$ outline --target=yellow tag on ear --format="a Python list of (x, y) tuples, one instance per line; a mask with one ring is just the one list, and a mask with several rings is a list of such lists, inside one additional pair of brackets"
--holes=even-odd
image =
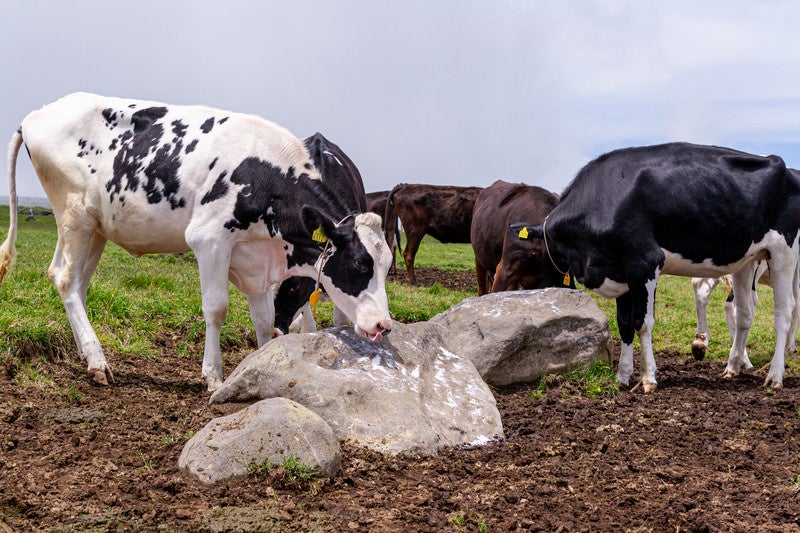
[(321, 226), (319, 226), (312, 234), (312, 240), (316, 241), (317, 242), (323, 243), (327, 242), (327, 238)]
[(313, 314), (316, 315), (316, 310), (322, 290), (321, 288), (317, 288), (309, 297), (309, 302), (311, 306)]
[(563, 282), (564, 286), (569, 286), (570, 284), (570, 276), (569, 272), (568, 272), (564, 274)]
[(523, 226), (518, 235), (521, 239), (527, 239), (528, 235), (529, 235), (527, 227)]

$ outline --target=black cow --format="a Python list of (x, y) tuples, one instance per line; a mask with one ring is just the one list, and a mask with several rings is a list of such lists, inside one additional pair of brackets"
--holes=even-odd
[[(421, 241), (426, 233), (443, 243), (469, 243), (472, 214), (476, 198), (482, 188), (476, 187), (442, 186), (419, 184), (401, 184), (393, 188), (388, 197), (385, 221), (385, 234), (390, 249), (394, 250), (394, 243), (398, 217), (403, 227), (407, 241), (403, 254), (409, 283), (416, 284), (414, 269), (414, 261)], [(399, 249), (399, 235), (396, 241)]]
[(798, 231), (800, 227), (800, 173), (787, 168), (778, 156), (761, 157), (725, 148), (679, 143), (615, 150), (587, 164), (564, 191), (559, 204), (541, 225), (511, 225), (511, 231), (546, 240), (553, 260), (560, 269), (567, 270), (588, 288), (617, 301), (617, 320), (623, 345), (616, 379), (626, 385), (633, 371), (633, 339), (637, 331), (641, 342), (641, 376), (645, 393), (656, 388), (656, 372), (651, 336), (654, 323), (654, 295), (659, 274), (701, 277), (717, 277), (732, 272), (736, 307), (736, 333), (724, 374), (728, 378), (752, 366), (744, 348), (753, 315), (752, 285), (753, 261), (765, 259), (769, 264), (774, 292), (776, 344), (765, 386), (782, 387), (785, 355), (795, 302), (800, 296), (798, 288)]
[(547, 287), (574, 287), (574, 282), (558, 272), (544, 252), (544, 244), (540, 239), (522, 240), (508, 232), (509, 223), (521, 221), (532, 225), (541, 223), (558, 202), (558, 196), (540, 187), (511, 183), (498, 180), (478, 194), (474, 207), (471, 225), (471, 241), (475, 256), (476, 272), (479, 295), (494, 292), (518, 289), (535, 289)]
[[(316, 133), (303, 141), (316, 167), (320, 172), (321, 179), (331, 193), (336, 196), (339, 204), (352, 215), (367, 212), (367, 201), (361, 175), (357, 167), (339, 146), (325, 138), (321, 133)], [(283, 281), (275, 292), (275, 322), (274, 326), (276, 335), (288, 333), (292, 322), (297, 318), (303, 321), (299, 331), (309, 331), (315, 329), (315, 323), (308, 301), (316, 286), (316, 280), (306, 277), (296, 276)], [(347, 317), (335, 306), (334, 315), (334, 324), (339, 325), (347, 322)], [(297, 317), (302, 312), (302, 317)]]

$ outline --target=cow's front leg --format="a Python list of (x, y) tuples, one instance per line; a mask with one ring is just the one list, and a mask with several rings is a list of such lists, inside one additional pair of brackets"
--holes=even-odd
[(275, 314), (274, 299), (273, 289), (271, 285), (265, 293), (246, 296), (250, 312), (251, 320), (255, 328), (258, 346), (261, 347), (273, 338)]
[[(656, 373), (656, 365), (654, 357), (652, 341), (652, 334), (655, 322), (654, 311), (655, 294), (658, 276), (658, 271), (656, 271), (654, 279), (648, 281), (645, 285), (644, 295), (640, 295), (639, 289), (632, 288), (634, 324), (639, 325), (638, 332), (640, 341), (641, 377), (642, 386), (645, 393), (653, 392), (657, 388)], [(643, 314), (641, 323), (639, 318)]]
[(617, 382), (628, 387), (633, 371), (633, 343), (635, 332), (631, 317), (631, 293), (627, 292), (616, 299), (617, 311), (617, 322), (622, 344), (620, 358), (616, 375)]
[(727, 364), (723, 374), (723, 378), (731, 378), (737, 375), (742, 371), (753, 367), (746, 352), (746, 344), (754, 314), (754, 301), (751, 293), (753, 269), (747, 266), (732, 274), (733, 284), (733, 301), (735, 309), (735, 326), (733, 340)]
[(229, 301), (228, 284), (228, 274), (230, 263), (230, 249), (225, 249), (218, 243), (213, 243), (209, 241), (195, 242), (189, 242), (197, 258), (202, 296), (202, 308), (206, 327), (204, 353), (202, 368), (202, 375), (207, 383), (208, 391), (213, 392), (222, 384), (222, 363), (220, 347), (220, 332), (227, 315)]

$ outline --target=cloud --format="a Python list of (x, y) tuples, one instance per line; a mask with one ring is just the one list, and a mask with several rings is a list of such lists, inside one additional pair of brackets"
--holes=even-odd
[[(2, 55), (0, 65), (7, 78), (0, 107), (0, 121), (10, 134), (26, 113), (75, 89), (176, 103), (199, 103), (262, 115), (302, 137), (319, 130), (347, 151), (362, 171), (368, 190), (386, 189), (402, 181), (488, 186), (496, 178), (524, 181), (559, 192), (586, 162), (603, 152), (623, 146), (680, 140), (781, 153), (791, 165), (800, 166), (796, 88), (800, 79), (794, 23), (800, 14), (800, 6), (792, 2), (603, 1), (565, 2), (505, 0), (490, 2), (456, 0), (433, 2), (418, 0), (381, 2), (300, 0), (293, 2), (243, 0), (221, 4), (210, 0), (138, 3), (136, 9), (97, 0), (72, 5), (54, 1), (33, 5), (13, 1), (0, 22), (0, 46), (17, 51), (24, 42), (24, 53)], [(25, 156), (20, 157), (21, 194), (42, 194)]]

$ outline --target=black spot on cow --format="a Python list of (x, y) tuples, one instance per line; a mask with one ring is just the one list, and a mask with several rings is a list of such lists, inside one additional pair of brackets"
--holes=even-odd
[(186, 154), (191, 153), (196, 147), (198, 143), (198, 139), (194, 139), (196, 140), (193, 140), (186, 146), (185, 151)]
[(119, 140), (118, 138), (114, 138), (110, 144), (108, 148), (109, 151), (113, 151), (116, 150), (118, 141)]
[(138, 106), (135, 104), (131, 104), (127, 106), (129, 107), (127, 108), (134, 109)]
[[(149, 203), (156, 204), (166, 199), (173, 210), (185, 206), (185, 200), (178, 197), (180, 183), (177, 176), (181, 164), (180, 157), (183, 147), (180, 141), (171, 144), (164, 144), (159, 149), (159, 144), (164, 134), (164, 125), (157, 121), (167, 115), (167, 107), (154, 107), (137, 111), (132, 115), (131, 122), (134, 132), (126, 131), (118, 137), (120, 148), (114, 159), (113, 168), (113, 177), (105, 184), (111, 200), (123, 190), (135, 192), (141, 185)], [(181, 130), (180, 125), (173, 124), (173, 133)], [(153, 157), (145, 167), (145, 158)]]
[(212, 170), (216, 164), (218, 157), (215, 157), (213, 161), (211, 162), (209, 166), (209, 170)]
[[(145, 130), (155, 125), (156, 121), (164, 117), (168, 111), (166, 107), (153, 107), (140, 110), (134, 113), (131, 120), (134, 130), (134, 134)], [(160, 130), (159, 138), (163, 131), (163, 126), (159, 124), (158, 126)]]
[(218, 121), (218, 124), (222, 124), (226, 122), (227, 121), (229, 117), (224, 117)]
[(265, 220), (266, 212), (274, 208), (275, 199), (272, 193), (273, 185), (285, 180), (285, 176), (278, 167), (274, 166), (268, 162), (255, 157), (248, 157), (232, 172), (230, 180), (233, 184), (243, 185), (243, 188), (239, 191), (233, 213), (233, 218), (225, 223), (224, 227), (232, 231), (238, 229), (245, 230), (252, 224)]
[(208, 119), (200, 126), (201, 131), (206, 134), (208, 134), (212, 129), (214, 125), (215, 118), (213, 117), (212, 117)]
[(103, 109), (101, 113), (105, 121), (106, 125), (110, 129), (116, 126), (117, 114), (112, 108)]
[(211, 190), (206, 193), (201, 200), (201, 205), (211, 202), (220, 198), (227, 194), (229, 187), (227, 182), (225, 179), (227, 172), (222, 172), (213, 185)]
[(172, 126), (172, 130), (176, 137), (172, 142), (177, 142), (177, 140), (184, 137), (188, 128), (189, 127), (180, 120), (176, 120), (171, 123)]

